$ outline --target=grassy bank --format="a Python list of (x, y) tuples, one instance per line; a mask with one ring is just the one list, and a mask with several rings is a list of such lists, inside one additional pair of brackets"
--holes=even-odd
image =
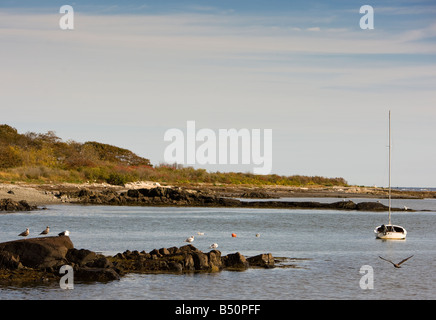
[(251, 185), (318, 186), (346, 186), (347, 182), (342, 178), (329, 178), (317, 176), (312, 177), (299, 175), (283, 176), (273, 174), (267, 175), (257, 175), (249, 173), (232, 172), (228, 173), (220, 172), (209, 172), (204, 169), (195, 169), (191, 167), (164, 165), (153, 166), (148, 159), (141, 157), (126, 149), (93, 141), (81, 143), (70, 140), (64, 142), (51, 131), (43, 134), (30, 132), (23, 134), (18, 133), (16, 129), (6, 125), (0, 125), (0, 181), (7, 183), (25, 182), (32, 183), (58, 183), (69, 182), (73, 183), (96, 182), (104, 182), (116, 185), (122, 185), (129, 182), (142, 181), (153, 181), (171, 184), (190, 184), (197, 183)]

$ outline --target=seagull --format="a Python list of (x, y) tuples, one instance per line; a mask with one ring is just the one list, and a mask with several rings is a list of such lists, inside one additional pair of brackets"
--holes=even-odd
[(206, 234), (203, 232), (197, 232), (197, 236), (198, 235), (202, 236)]
[(18, 235), (19, 236), (27, 237), (29, 234), (29, 228), (25, 228), (27, 229)]
[(216, 243), (214, 243), (208, 248), (212, 249), (216, 249), (218, 246), (218, 244)]
[(40, 235), (45, 235), (49, 233), (49, 229), (50, 229), (48, 225), (46, 228), (46, 229), (41, 232)]
[(258, 233), (254, 236), (259, 237), (260, 237), (260, 233)]
[(397, 264), (396, 264), (393, 262), (380, 256), (378, 257), (381, 258), (383, 260), (387, 261), (394, 265), (395, 268), (401, 268), (401, 266), (400, 265), (412, 257), (413, 257), (413, 255), (409, 257), (405, 259), (404, 259)]
[(69, 234), (70, 234), (68, 230), (66, 230), (58, 234), (58, 236), (69, 236)]
[(192, 236), (188, 238), (184, 241), (186, 242), (189, 242), (190, 243), (194, 241), (194, 236)]

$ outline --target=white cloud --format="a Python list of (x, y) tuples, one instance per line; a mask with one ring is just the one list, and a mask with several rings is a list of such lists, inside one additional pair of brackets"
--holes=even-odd
[(319, 27), (313, 27), (305, 29), (308, 31), (315, 31), (316, 32), (321, 30), (321, 28)]

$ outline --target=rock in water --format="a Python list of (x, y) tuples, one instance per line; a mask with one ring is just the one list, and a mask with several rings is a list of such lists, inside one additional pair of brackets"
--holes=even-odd
[(30, 204), (26, 202), (28, 201), (22, 200), (18, 202), (13, 200), (9, 198), (5, 199), (0, 199), (0, 211), (29, 211), (38, 209), (37, 206), (30, 205)]
[(248, 264), (249, 262), (250, 267), (256, 266), (257, 267), (268, 268), (272, 268), (275, 266), (274, 263), (274, 259), (271, 253), (266, 253), (268, 254), (262, 254), (255, 256), (247, 258)]
[(222, 257), (222, 262), (224, 266), (225, 267), (230, 270), (244, 270), (248, 268), (249, 264), (246, 259), (241, 253), (237, 252), (236, 253), (225, 255), (227, 256)]
[(0, 251), (4, 251), (8, 252), (14, 256), (18, 257), (23, 266), (36, 269), (54, 268), (62, 265), (66, 263), (66, 255), (69, 249), (74, 247), (69, 237), (40, 237), (38, 238), (33, 238), (0, 243)]

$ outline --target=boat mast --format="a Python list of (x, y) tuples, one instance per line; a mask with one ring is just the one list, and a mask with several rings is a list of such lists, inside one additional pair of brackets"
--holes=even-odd
[(391, 112), (389, 109), (389, 225), (391, 225)]

